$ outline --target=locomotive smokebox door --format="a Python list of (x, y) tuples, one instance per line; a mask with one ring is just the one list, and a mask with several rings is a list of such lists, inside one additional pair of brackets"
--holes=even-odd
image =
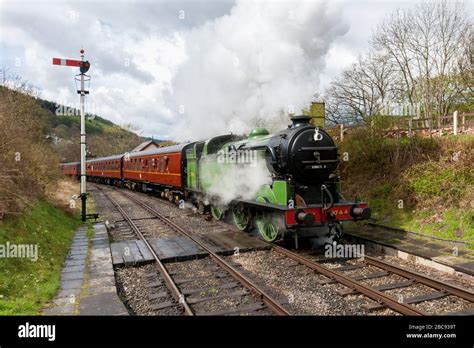
[(87, 61), (83, 61), (85, 62), (81, 62), (80, 67), (80, 72), (84, 74), (88, 71), (90, 67), (90, 63)]

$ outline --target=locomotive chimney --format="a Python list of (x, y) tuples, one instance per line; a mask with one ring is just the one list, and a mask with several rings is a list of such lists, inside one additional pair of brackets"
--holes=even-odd
[(299, 116), (294, 116), (290, 119), (292, 120), (292, 126), (291, 124), (290, 128), (295, 128), (301, 126), (309, 125), (310, 123), (311, 117), (306, 115), (301, 115)]

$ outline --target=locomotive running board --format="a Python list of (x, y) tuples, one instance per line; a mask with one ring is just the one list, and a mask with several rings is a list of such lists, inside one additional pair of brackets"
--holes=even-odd
[(234, 200), (230, 203), (235, 204), (240, 203), (244, 203), (249, 205), (263, 208), (270, 209), (274, 209), (284, 211), (288, 210), (288, 207), (285, 205), (281, 205), (269, 203), (263, 203), (250, 200)]

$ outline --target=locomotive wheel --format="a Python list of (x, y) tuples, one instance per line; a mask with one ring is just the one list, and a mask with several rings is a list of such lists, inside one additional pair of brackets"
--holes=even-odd
[(224, 215), (224, 210), (223, 208), (216, 205), (211, 205), (211, 214), (214, 219), (217, 220), (217, 221), (222, 219)]
[(232, 208), (232, 213), (234, 224), (238, 229), (243, 231), (246, 230), (249, 226), (251, 219), (251, 214), (248, 208), (243, 207), (241, 204), (237, 204), (239, 205), (234, 205)]
[(280, 233), (278, 226), (274, 222), (272, 218), (272, 214), (263, 212), (259, 212), (256, 216), (256, 225), (261, 236), (265, 241), (269, 242), (273, 242), (279, 237)]
[(199, 214), (204, 215), (209, 210), (209, 206), (204, 204), (204, 202), (200, 201), (197, 204), (197, 210)]

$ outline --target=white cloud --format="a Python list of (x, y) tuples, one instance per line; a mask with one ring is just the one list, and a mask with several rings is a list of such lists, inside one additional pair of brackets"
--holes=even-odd
[[(274, 1), (270, 2), (188, 1), (131, 2), (103, 1), (70, 2), (58, 1), (0, 1), (0, 65), (8, 68), (42, 89), (45, 98), (77, 106), (78, 100), (73, 79), (74, 69), (50, 65), (52, 57), (78, 58), (79, 48), (84, 47), (91, 64), (91, 94), (87, 97), (90, 110), (119, 124), (130, 122), (139, 127), (144, 134), (162, 138), (193, 139), (230, 131), (241, 132), (248, 130), (250, 119), (258, 114), (279, 123), (278, 111), (292, 105), (296, 111), (310, 101), (312, 94), (328, 84), (330, 80), (367, 48), (367, 42), (374, 26), (396, 7), (413, 6), (409, 1)], [(184, 115), (179, 114), (179, 104), (184, 106)]]

